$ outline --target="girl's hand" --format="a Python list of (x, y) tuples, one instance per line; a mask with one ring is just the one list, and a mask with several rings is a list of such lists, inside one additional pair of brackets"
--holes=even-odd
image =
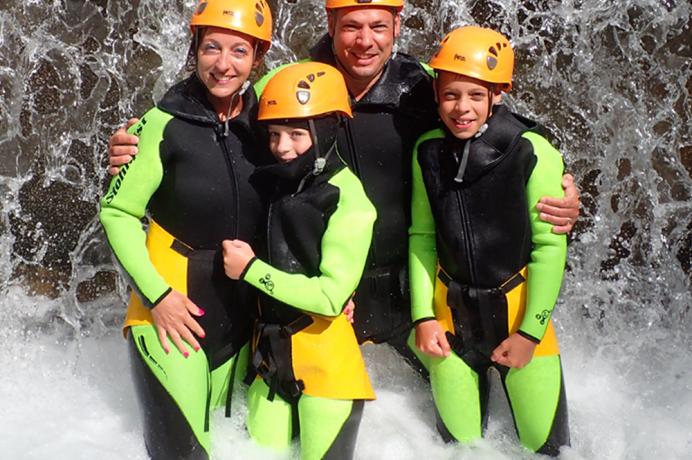
[(351, 297), (346, 305), (343, 310), (343, 314), (345, 315), (350, 323), (353, 324), (354, 320), (354, 316), (355, 304), (353, 300), (353, 296), (351, 296)]
[(170, 352), (168, 337), (172, 340), (180, 352), (187, 358), (189, 354), (182, 340), (189, 344), (195, 351), (199, 351), (200, 347), (195, 335), (201, 338), (205, 338), (205, 332), (193, 316), (201, 316), (205, 313), (184, 295), (174, 290), (168, 294), (150, 311), (162, 346), (166, 353)]
[(517, 333), (513, 333), (496, 347), (492, 354), (491, 359), (495, 363), (509, 367), (520, 369), (529, 363), (533, 356), (534, 350), (537, 344), (523, 336)]
[(225, 240), (222, 242), (224, 265), (225, 273), (230, 279), (238, 280), (248, 264), (255, 256), (255, 254), (250, 245), (243, 241), (239, 240)]
[(417, 324), (415, 328), (416, 330), (416, 345), (422, 352), (434, 357), (444, 358), (450, 356), (451, 349), (444, 332), (435, 318)]

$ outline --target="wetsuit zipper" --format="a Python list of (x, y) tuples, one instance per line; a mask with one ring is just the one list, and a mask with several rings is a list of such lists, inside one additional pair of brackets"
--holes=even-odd
[(465, 211), (465, 205), (461, 188), (457, 189), (455, 195), (456, 193), (457, 202), (464, 235), (464, 243), (470, 279), (468, 284), (472, 286), (475, 285), (475, 268), (473, 262), (471, 242), (470, 226)]
[(231, 187), (234, 192), (235, 196), (234, 204), (235, 208), (234, 231), (233, 238), (237, 238), (239, 234), (240, 208), (240, 200), (238, 182), (230, 155), (231, 154), (226, 143), (227, 135), (225, 132), (225, 124), (217, 124), (215, 128), (217, 139), (220, 143), (222, 147), (224, 158), (228, 171), (229, 178), (231, 182)]

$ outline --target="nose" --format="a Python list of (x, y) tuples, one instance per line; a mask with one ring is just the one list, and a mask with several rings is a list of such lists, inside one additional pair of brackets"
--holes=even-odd
[(231, 66), (231, 54), (229, 50), (223, 50), (218, 56), (217, 61), (216, 59), (215, 66), (216, 70), (223, 73), (227, 71)]
[(463, 96), (462, 96), (457, 99), (455, 106), (455, 108), (459, 113), (463, 114), (469, 111), (469, 101), (467, 97)]
[(277, 144), (277, 151), (280, 153), (289, 153), (292, 147), (290, 141), (290, 137), (287, 133), (283, 132), (279, 133), (279, 138)]
[(368, 27), (362, 27), (359, 31), (356, 42), (360, 47), (364, 48), (368, 48), (372, 45), (373, 41), (373, 30)]

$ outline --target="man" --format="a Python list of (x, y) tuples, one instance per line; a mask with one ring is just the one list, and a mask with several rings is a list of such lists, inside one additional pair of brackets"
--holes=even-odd
[[(359, 342), (389, 343), (421, 372), (421, 367), (406, 343), (411, 327), (407, 266), (408, 228), (410, 224), (411, 156), (416, 138), (435, 124), (437, 117), (430, 74), (415, 58), (402, 53), (393, 54), (394, 45), (400, 34), (403, 0), (326, 0), (328, 31), (310, 51), (310, 59), (333, 65), (342, 72), (352, 99), (353, 118), (348, 120), (339, 135), (339, 149), (346, 162), (360, 179), (378, 214), (366, 270), (355, 294), (354, 326)], [(565, 199), (544, 198), (540, 204), (541, 218), (555, 225), (554, 232), (565, 233), (570, 231), (578, 215), (579, 197), (570, 175), (563, 180), (566, 191)], [(137, 138), (120, 129), (110, 138), (111, 174), (116, 173), (119, 166), (128, 162), (136, 151)], [(255, 88), (261, 92), (264, 79)]]

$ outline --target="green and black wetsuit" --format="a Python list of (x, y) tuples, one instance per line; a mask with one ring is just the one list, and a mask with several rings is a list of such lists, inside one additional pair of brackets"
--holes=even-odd
[[(566, 237), (552, 233), (550, 224), (540, 221), (535, 205), (543, 195), (561, 196), (562, 156), (541, 136), (535, 132), (535, 123), (512, 114), (502, 106), (495, 106), (486, 131), (479, 138), (463, 141), (440, 129), (428, 132), (419, 139), (414, 152), (413, 177), (412, 224), (410, 231), (410, 264), (413, 321), (436, 318), (447, 334), (454, 353), (446, 359), (431, 359), (429, 368), (434, 397), (439, 416), (438, 427), (446, 438), (467, 441), (481, 436), (487, 399), (486, 371), (492, 366), (498, 367), (508, 396), (521, 443), (535, 451), (556, 455), (560, 446), (569, 444), (566, 403), (559, 351), (550, 317), (560, 289), (566, 256)], [(522, 369), (509, 369), (490, 362), (490, 356), (495, 347), (514, 331), (538, 343), (532, 361)]]
[[(407, 234), (410, 223), (411, 173), (411, 153), (416, 140), (423, 133), (435, 126), (437, 115), (432, 88), (432, 77), (419, 61), (403, 53), (397, 53), (390, 59), (377, 83), (358, 101), (352, 100), (353, 118), (347, 120), (338, 140), (343, 159), (361, 181), (378, 214), (373, 235), (373, 240), (364, 274), (355, 296), (356, 307), (354, 327), (360, 344), (367, 341), (377, 343), (388, 342), (410, 359), (411, 355), (405, 344), (406, 337), (411, 328), (407, 265), (408, 238)], [(310, 50), (310, 59), (336, 66), (330, 37), (326, 35)], [(255, 86), (259, 94), (265, 83), (276, 71), (272, 71)]]
[[(146, 113), (130, 131), (139, 136), (139, 153), (113, 180), (101, 203), (100, 218), (112, 249), (133, 289), (125, 326), (130, 332), (136, 386), (145, 416), (145, 438), (148, 449), (153, 458), (206, 458), (209, 451), (209, 407), (221, 401), (237, 362), (234, 358), (250, 338), (252, 329), (250, 314), (256, 300), (256, 293), (246, 284), (230, 280), (225, 276), (220, 249), (221, 240), (238, 238), (251, 241), (262, 227), (262, 198), (249, 181), (258, 159), (251, 119), (255, 119), (256, 99), (253, 91), (244, 93), (242, 114), (225, 123), (220, 123), (206, 96), (206, 89), (195, 75), (172, 87), (157, 106)], [(207, 335), (199, 341), (203, 350), (185, 359), (175, 347), (167, 355), (160, 345), (150, 312), (173, 288), (188, 297), (206, 313), (197, 319)], [(148, 213), (149, 230), (144, 232), (141, 220)]]
[(258, 169), (256, 176), (273, 193), (269, 201), (266, 238), (256, 258), (251, 260), (241, 278), (260, 291), (260, 315), (255, 329), (253, 365), (259, 377), (251, 385), (248, 395), (248, 430), (260, 444), (282, 448), (289, 445), (294, 432), (292, 420), (299, 421), (302, 459), (352, 458), (363, 402), (374, 396), (353, 329), (342, 311), (356, 287), (364, 268), (376, 213), (358, 180), (334, 151), (329, 155), (325, 169), (318, 176), (312, 173), (315, 155), (312, 149), (295, 160)]

